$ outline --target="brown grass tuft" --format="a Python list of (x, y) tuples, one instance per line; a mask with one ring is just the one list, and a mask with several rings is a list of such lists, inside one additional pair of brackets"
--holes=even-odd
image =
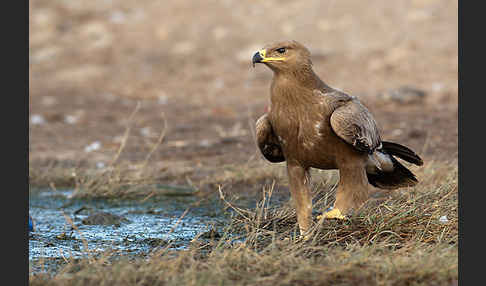
[[(38, 274), (29, 276), (31, 285), (255, 285), (449, 285), (458, 283), (458, 258), (457, 165), (440, 166), (430, 162), (419, 175), (421, 182), (418, 186), (389, 193), (388, 199), (369, 201), (371, 202), (347, 221), (316, 221), (311, 238), (306, 241), (298, 238), (295, 215), (290, 202), (278, 207), (269, 204), (274, 185), (264, 186), (262, 198), (255, 209), (242, 208), (226, 198), (226, 194), (220, 189), (221, 198), (235, 214), (219, 239), (208, 242), (195, 238), (188, 250), (174, 252), (167, 248), (153, 253), (146, 258), (120, 257), (110, 252), (95, 258), (70, 261), (54, 277)], [(325, 194), (333, 191), (333, 184), (320, 183), (316, 207), (323, 210), (331, 201)], [(439, 220), (445, 216), (447, 221)]]

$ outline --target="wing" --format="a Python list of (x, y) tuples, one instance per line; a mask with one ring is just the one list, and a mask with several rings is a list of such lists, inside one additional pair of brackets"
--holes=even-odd
[(355, 97), (350, 97), (349, 101), (345, 102), (334, 110), (330, 118), (330, 123), (333, 131), (341, 138), (356, 149), (370, 154), (381, 145), (381, 140), (376, 122), (367, 108), (363, 105)]
[(256, 123), (256, 133), (257, 143), (260, 150), (263, 156), (269, 161), (273, 163), (284, 162), (285, 158), (277, 137), (274, 135), (272, 127), (267, 117), (267, 113), (258, 119)]

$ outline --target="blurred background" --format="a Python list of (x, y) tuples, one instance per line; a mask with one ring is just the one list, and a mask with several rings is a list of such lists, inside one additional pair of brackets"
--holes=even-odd
[[(133, 165), (144, 160), (152, 150), (150, 161), (152, 168), (172, 179), (190, 175), (193, 180), (201, 179), (222, 166), (230, 164), (263, 164), (254, 143), (253, 128), (255, 120), (264, 113), (269, 100), (269, 90), (272, 74), (264, 65), (251, 66), (251, 56), (266, 43), (287, 39), (298, 40), (310, 49), (316, 73), (328, 84), (360, 98), (374, 114), (383, 132), (382, 139), (404, 143), (415, 150), (427, 161), (457, 161), (458, 37), (458, 3), (451, 0), (292, 1), (256, 0), (241, 1), (227, 0), (199, 1), (130, 1), (100, 0), (96, 1), (30, 0), (29, 5), (29, 166), (31, 171), (50, 170), (56, 166), (64, 168), (103, 168), (110, 163), (124, 144), (119, 160)], [(128, 139), (124, 139), (128, 126), (131, 130)]]

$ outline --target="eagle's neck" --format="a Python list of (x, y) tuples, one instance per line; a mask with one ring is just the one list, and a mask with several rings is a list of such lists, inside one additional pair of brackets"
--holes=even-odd
[(312, 97), (314, 89), (325, 90), (331, 88), (323, 82), (314, 72), (311, 65), (306, 65), (298, 69), (289, 70), (274, 71), (274, 75), (271, 88), (273, 100), (279, 97), (283, 99), (282, 97), (286, 98), (291, 101), (298, 100), (305, 100), (306, 97)]
[(329, 88), (315, 73), (312, 68), (312, 64), (307, 64), (309, 65), (304, 65), (298, 68), (298, 69), (274, 71), (274, 76), (273, 81), (276, 83), (280, 81), (289, 81), (295, 85), (312, 90), (315, 89), (324, 89)]

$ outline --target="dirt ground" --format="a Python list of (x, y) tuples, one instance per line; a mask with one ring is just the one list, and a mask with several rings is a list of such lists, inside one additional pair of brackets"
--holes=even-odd
[[(234, 1), (230, 0), (210, 1), (63, 1), (31, 0), (29, 4), (29, 166), (32, 171), (54, 166), (102, 168), (113, 160), (121, 146), (126, 129), (130, 125), (130, 132), (119, 161), (138, 164), (147, 157), (164, 131), (163, 140), (150, 157), (150, 168), (164, 172), (183, 173), (193, 180), (201, 180), (211, 172), (218, 172), (226, 165), (265, 164), (254, 144), (254, 123), (268, 105), (272, 72), (263, 65), (251, 66), (252, 54), (266, 43), (286, 39), (293, 39), (303, 43), (311, 50), (315, 70), (327, 84), (359, 97), (370, 108), (380, 126), (383, 139), (407, 145), (418, 152), (425, 161), (458, 161), (458, 1), (443, 0), (375, 1)], [(424, 92), (425, 96), (412, 103), (403, 103), (379, 95), (402, 86), (413, 87)], [(140, 107), (130, 120), (138, 103)]]

